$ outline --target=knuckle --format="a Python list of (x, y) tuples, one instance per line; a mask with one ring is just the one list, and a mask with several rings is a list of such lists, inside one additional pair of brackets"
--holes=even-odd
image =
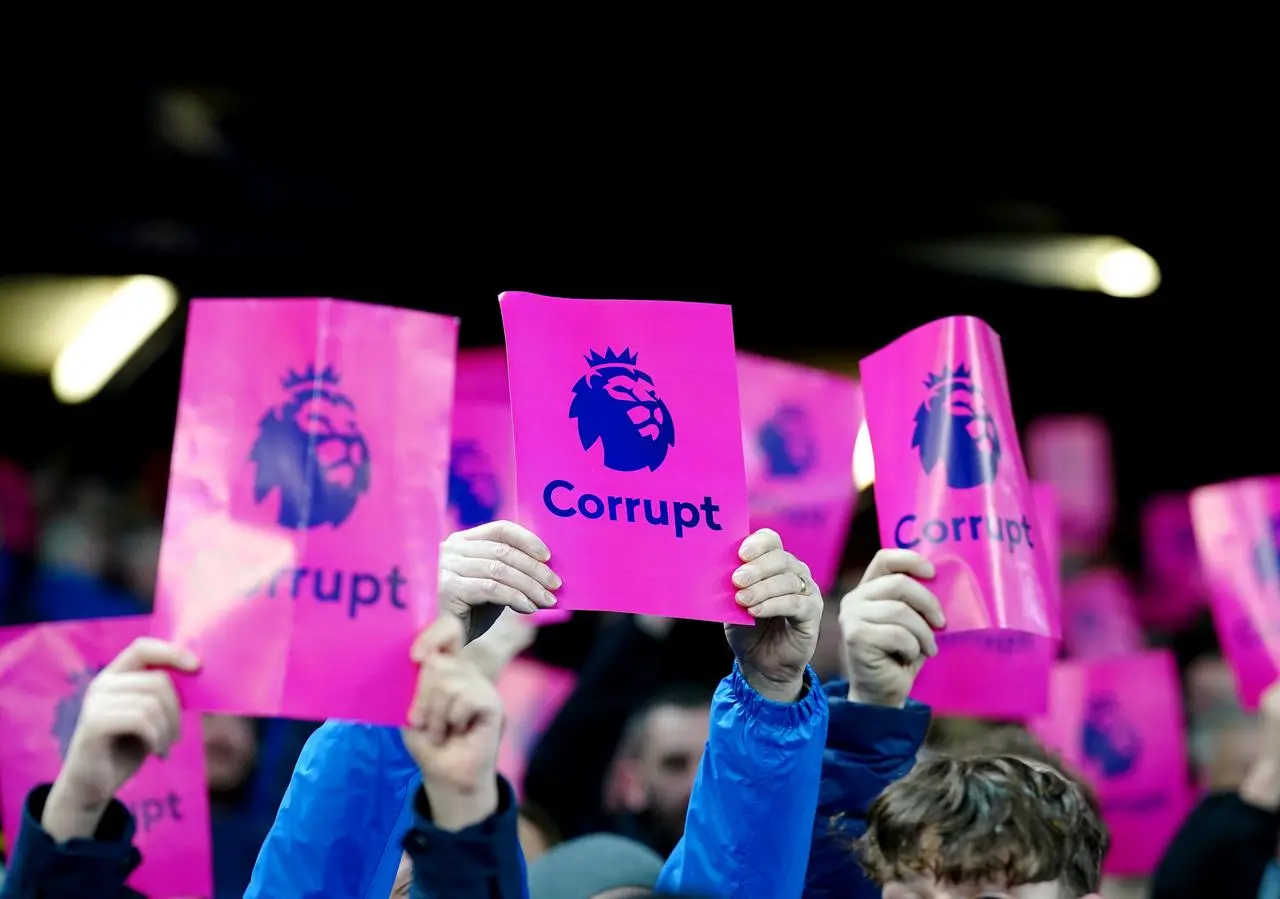
[(495, 580), (501, 578), (504, 574), (507, 567), (505, 563), (497, 559), (486, 561), (485, 568), (485, 576), (490, 579)]

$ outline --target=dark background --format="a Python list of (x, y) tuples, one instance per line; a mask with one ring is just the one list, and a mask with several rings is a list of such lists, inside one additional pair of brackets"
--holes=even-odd
[[(793, 358), (857, 356), (932, 318), (959, 313), (978, 314), (1002, 333), (1018, 422), (1056, 411), (1102, 414), (1113, 429), (1121, 506), (1118, 548), (1128, 557), (1140, 499), (1154, 492), (1276, 470), (1274, 446), (1263, 436), (1273, 345), (1262, 230), (1247, 174), (1227, 165), (1187, 164), (1170, 133), (1075, 151), (1031, 140), (1019, 145), (992, 134), (981, 142), (942, 131), (917, 139), (839, 141), (696, 126), (681, 131), (589, 119), (574, 130), (482, 116), (465, 129), (435, 127), (429, 107), (407, 89), (287, 92), (193, 89), (218, 115), (220, 142), (203, 146), (173, 137), (174, 99), (157, 84), (134, 83), (14, 100), (7, 107), (0, 273), (161, 274), (186, 296), (339, 296), (460, 315), (464, 346), (501, 341), (496, 294), (512, 288), (566, 296), (710, 300), (733, 304), (740, 347)], [(0, 426), (0, 453), (34, 466), (55, 454), (69, 464), (119, 478), (133, 476), (171, 437), (180, 365), (180, 315), (104, 394), (77, 408), (57, 405), (44, 378), (0, 376), (7, 412)], [(1163, 286), (1141, 300), (1018, 287), (926, 271), (895, 260), (895, 247), (927, 238), (1024, 231), (1116, 234), (1149, 251), (1162, 267)]]

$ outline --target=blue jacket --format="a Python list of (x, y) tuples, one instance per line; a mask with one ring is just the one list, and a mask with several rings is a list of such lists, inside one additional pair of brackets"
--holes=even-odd
[(712, 700), (710, 736), (699, 767), (687, 815), (685, 834), (666, 863), (657, 885), (659, 891), (732, 899), (798, 899), (803, 891), (828, 722), (828, 703), (815, 673), (806, 671), (807, 694), (797, 703), (782, 704), (766, 700), (749, 687), (735, 662), (733, 673), (721, 682)]
[(929, 727), (931, 715), (929, 707), (911, 700), (903, 710), (854, 703), (847, 700), (848, 682), (836, 680), (824, 686), (831, 713), (822, 765), (821, 782), (804, 894), (805, 899), (878, 899), (882, 891), (864, 875), (854, 851), (854, 841), (865, 833), (868, 807), (886, 787), (905, 776), (912, 769)]

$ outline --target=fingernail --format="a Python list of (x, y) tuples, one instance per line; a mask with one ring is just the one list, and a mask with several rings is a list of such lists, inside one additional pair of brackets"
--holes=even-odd
[(755, 556), (749, 554), (750, 550), (750, 539), (741, 545), (739, 551), (739, 557), (745, 561), (748, 561)]
[(739, 587), (745, 587), (750, 585), (750, 577), (746, 569), (739, 569), (734, 572), (732, 579), (734, 584)]
[(747, 608), (747, 612), (754, 617), (759, 614), (758, 609), (754, 607)]
[(549, 572), (549, 579), (550, 589), (557, 589), (562, 586), (562, 581), (560, 577), (553, 572)]
[(542, 598), (546, 606), (550, 607), (557, 605), (557, 598), (547, 591), (543, 591)]
[(740, 591), (736, 593), (735, 598), (738, 603), (745, 605), (749, 599), (749, 593), (746, 591)]
[(528, 614), (536, 612), (538, 608), (532, 601), (526, 598), (521, 598), (516, 604), (515, 606), (518, 611)]
[(549, 561), (551, 557), (549, 549), (544, 545), (538, 547), (538, 559), (544, 563)]
[(933, 578), (936, 574), (936, 567), (930, 562), (926, 561), (925, 573), (921, 575), (926, 578)]
[(191, 651), (184, 651), (182, 658), (184, 665), (189, 668), (198, 668), (200, 663), (198, 658)]

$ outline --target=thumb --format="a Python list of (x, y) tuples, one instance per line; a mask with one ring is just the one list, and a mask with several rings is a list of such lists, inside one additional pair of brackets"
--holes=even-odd
[(455, 654), (459, 652), (466, 641), (462, 623), (455, 615), (444, 614), (418, 635), (411, 649), (411, 659), (420, 664), (435, 654)]

